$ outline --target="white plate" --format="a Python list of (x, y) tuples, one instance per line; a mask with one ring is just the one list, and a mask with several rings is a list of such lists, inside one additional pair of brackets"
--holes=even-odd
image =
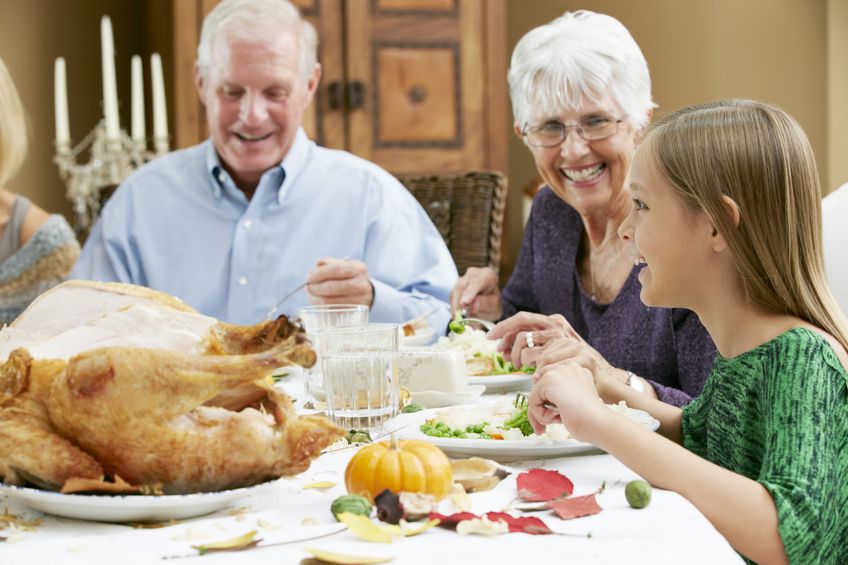
[(290, 380), (302, 378), (303, 374), (303, 368), (298, 365), (287, 365), (289, 366), (279, 367), (272, 372), (272, 376), (279, 381), (284, 380)]
[(156, 496), (142, 495), (103, 495), (69, 494), (23, 487), (0, 484), (0, 491), (20, 500), (33, 509), (58, 516), (77, 519), (107, 522), (149, 522), (188, 518), (208, 514), (226, 507), (231, 502), (249, 495), (276, 481), (270, 481), (250, 487), (207, 493)]
[(411, 336), (403, 336), (401, 339), (400, 345), (404, 346), (417, 345), (427, 345), (432, 341), (436, 334), (436, 330), (431, 327), (419, 330), (416, 330), (416, 334)]
[(519, 372), (520, 373), (511, 373), (504, 375), (468, 376), (468, 382), (472, 385), (485, 385), (487, 393), (498, 392), (504, 392), (526, 390), (532, 389), (532, 376), (528, 374)]
[(485, 391), (486, 387), (482, 385), (470, 385), (467, 390), (458, 392), (428, 391), (412, 392), (412, 402), (423, 406), (427, 408), (437, 408), (469, 403), (481, 395)]
[[(413, 439), (426, 441), (440, 447), (449, 457), (469, 457), (478, 456), (503, 462), (510, 461), (551, 458), (602, 451), (594, 445), (572, 439), (564, 440), (502, 440), (480, 439), (445, 438), (429, 436), (420, 431), (419, 426), (427, 419), (436, 416), (437, 410), (427, 410), (409, 415), (416, 417), (415, 421), (405, 425), (400, 434), (403, 439)], [(628, 408), (632, 418), (654, 432), (659, 426), (659, 422), (643, 411)], [(470, 408), (479, 409), (480, 405), (471, 405)]]

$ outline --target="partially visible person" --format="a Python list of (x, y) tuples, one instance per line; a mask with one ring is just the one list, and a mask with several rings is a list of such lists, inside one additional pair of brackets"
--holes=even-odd
[[(740, 100), (688, 107), (664, 117), (648, 134), (632, 165), (632, 211), (619, 229), (640, 266), (641, 298), (647, 306), (688, 308), (698, 313), (717, 345), (718, 355), (702, 395), (683, 409), (639, 396), (597, 370), (592, 358), (558, 354), (557, 347), (570, 345), (563, 339), (549, 344), (540, 361), (539, 378), (530, 396), (529, 418), (536, 431), (561, 420), (576, 438), (593, 443), (660, 488), (676, 491), (692, 502), (745, 558), (756, 563), (848, 563), (848, 326), (827, 285), (822, 258), (820, 189), (812, 150), (802, 128), (782, 110), (760, 102)], [(646, 410), (661, 422), (658, 435), (605, 408), (604, 402), (627, 401), (628, 405)]]
[(580, 10), (562, 16), (527, 33), (515, 47), (508, 76), (513, 107), (515, 133), (525, 142), (546, 185), (539, 191), (533, 203), (516, 266), (501, 294), (494, 270), (470, 268), (457, 282), (451, 294), (452, 310), (466, 308), (469, 315), (500, 322), (488, 337), (502, 340), (505, 356), (518, 366), (534, 363), (534, 348), (557, 336), (570, 336), (575, 353), (591, 354), (610, 375), (664, 401), (683, 406), (701, 392), (716, 350), (696, 315), (684, 309), (647, 308), (639, 301), (638, 271), (617, 232), (630, 207), (629, 168), (638, 142), (652, 115), (651, 81), (645, 57), (627, 29), (614, 17)]
[(826, 196), (822, 202), (822, 220), (825, 268), (830, 286), (839, 305), (844, 313), (848, 313), (848, 184), (844, 184)]
[(8, 323), (15, 319), (35, 297), (65, 279), (79, 254), (79, 245), (72, 230), (63, 217), (57, 214), (51, 215), (32, 203), (25, 197), (11, 192), (4, 187), (18, 171), (26, 158), (28, 137), (25, 111), (8, 69), (0, 57), (0, 231), (0, 323)]
[(195, 74), (197, 91), (205, 106), (210, 139), (198, 145), (159, 158), (138, 169), (118, 189), (103, 209), (72, 273), (73, 277), (141, 284), (176, 295), (201, 312), (229, 322), (246, 324), (260, 322), (287, 293), (307, 282), (306, 288), (281, 305), (277, 313), (293, 313), (308, 303), (352, 303), (369, 305), (373, 322), (401, 322), (432, 310), (429, 320), (434, 327), (445, 327), (449, 318), (448, 297), (458, 273), (442, 237), (415, 199), (394, 177), (376, 165), (345, 152), (321, 148), (308, 139), (301, 126), (304, 113), (314, 96), (321, 75), (315, 30), (286, 0), (223, 0), (204, 19)]

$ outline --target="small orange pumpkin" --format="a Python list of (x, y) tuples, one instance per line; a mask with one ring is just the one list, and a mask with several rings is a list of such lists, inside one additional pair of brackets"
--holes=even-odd
[(452, 471), (450, 462), (444, 453), (437, 447), (424, 441), (414, 440), (402, 440), (398, 442), (393, 439), (392, 443), (386, 442), (372, 444), (361, 448), (348, 463), (345, 473), (345, 484), (349, 493), (370, 497), (372, 500), (386, 488), (394, 492), (413, 492), (430, 494), (440, 500), (452, 490)]

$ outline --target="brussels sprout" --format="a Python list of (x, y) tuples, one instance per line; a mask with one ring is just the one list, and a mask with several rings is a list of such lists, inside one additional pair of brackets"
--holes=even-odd
[(351, 444), (360, 443), (371, 443), (372, 439), (370, 435), (367, 431), (351, 429), (348, 433), (346, 437), (347, 441)]
[(646, 507), (650, 504), (652, 488), (649, 482), (642, 480), (634, 480), (629, 482), (626, 486), (625, 492), (626, 498), (631, 507), (635, 509), (641, 509)]
[(359, 495), (348, 494), (341, 496), (334, 500), (331, 506), (331, 512), (338, 522), (338, 515), (346, 512), (366, 516), (370, 516), (373, 506), (369, 500)]

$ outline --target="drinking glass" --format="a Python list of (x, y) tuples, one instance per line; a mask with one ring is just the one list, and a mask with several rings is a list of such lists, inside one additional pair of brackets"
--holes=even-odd
[(329, 328), (345, 326), (356, 326), (368, 323), (369, 315), (369, 307), (361, 304), (332, 304), (328, 305), (312, 305), (303, 307), (298, 310), (298, 315), (317, 355), (316, 362), (311, 368), (304, 371), (304, 383), (306, 396), (321, 397), (322, 389), (321, 356), (316, 336), (318, 332)]
[(398, 356), (399, 329), (396, 324), (367, 324), (362, 326), (330, 328), (319, 332), (318, 337), (328, 417), (344, 428), (373, 431), (381, 427), (383, 423), (397, 414), (399, 401)]

